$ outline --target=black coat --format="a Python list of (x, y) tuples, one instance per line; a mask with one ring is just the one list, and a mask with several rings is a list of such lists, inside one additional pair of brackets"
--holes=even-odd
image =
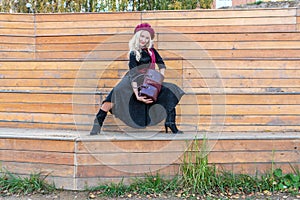
[[(137, 100), (133, 91), (131, 84), (132, 81), (140, 83), (143, 80), (139, 80), (135, 77), (141, 77), (139, 74), (142, 68), (148, 68), (151, 63), (151, 58), (146, 50), (142, 50), (141, 55), (140, 61), (136, 61), (136, 57), (134, 52), (131, 52), (129, 58), (129, 70), (119, 83), (115, 86), (104, 101), (105, 102), (112, 102), (114, 106), (110, 112), (126, 124), (131, 127), (136, 128), (143, 128), (147, 126), (157, 124), (166, 118), (168, 112), (175, 108), (184, 93), (178, 86), (172, 83), (163, 82), (161, 90), (156, 102), (151, 104), (146, 104), (142, 102)], [(156, 63), (159, 69), (166, 68), (164, 61), (155, 49), (153, 49), (156, 57)]]

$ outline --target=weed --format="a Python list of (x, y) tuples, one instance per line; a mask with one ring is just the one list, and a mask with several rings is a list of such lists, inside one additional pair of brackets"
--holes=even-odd
[(176, 190), (178, 187), (178, 178), (177, 176), (173, 178), (169, 179), (164, 178), (160, 175), (158, 174), (154, 175), (146, 175), (146, 177), (142, 179), (134, 179), (136, 180), (132, 183), (130, 187), (133, 192), (141, 194), (160, 194), (172, 192), (176, 191)]
[(12, 194), (21, 194), (42, 193), (47, 193), (51, 192), (55, 190), (55, 188), (54, 184), (48, 184), (45, 180), (47, 176), (42, 177), (41, 173), (38, 173), (32, 174), (28, 177), (22, 177), (15, 175), (10, 172), (6, 170), (6, 171), (2, 172), (2, 176), (0, 178), (0, 189), (1, 193)]
[(102, 185), (101, 185), (87, 189), (93, 192), (94, 191), (101, 191), (101, 193), (103, 196), (116, 197), (124, 195), (128, 192), (130, 188), (129, 186), (124, 184), (123, 181), (123, 180), (118, 183), (113, 183)]
[(181, 166), (181, 183), (183, 188), (188, 192), (196, 193), (200, 194), (204, 194), (208, 191), (213, 191), (215, 187), (218, 183), (217, 171), (215, 166), (208, 166), (208, 158), (206, 154), (207, 150), (206, 151), (207, 140), (204, 139), (201, 148), (199, 145), (198, 141), (195, 139), (191, 146), (191, 150), (185, 154), (184, 153), (183, 163)]

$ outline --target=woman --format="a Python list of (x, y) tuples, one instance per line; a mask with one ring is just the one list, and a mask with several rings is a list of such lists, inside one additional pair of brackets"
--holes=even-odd
[[(176, 114), (175, 108), (184, 93), (179, 87), (171, 83), (163, 82), (161, 89), (156, 102), (144, 96), (139, 95), (139, 86), (143, 79), (143, 75), (150, 66), (152, 61), (155, 60), (161, 74), (164, 75), (166, 67), (163, 60), (156, 50), (152, 46), (155, 33), (152, 27), (147, 23), (143, 23), (136, 26), (133, 37), (129, 42), (129, 46), (130, 50), (129, 55), (129, 67), (130, 71), (127, 72), (120, 82), (116, 85), (103, 102), (102, 106), (96, 116), (92, 130), (91, 130), (90, 135), (95, 135), (99, 134), (108, 111), (109, 111), (126, 124), (131, 127), (138, 128), (144, 128), (150, 125), (154, 125), (165, 119), (165, 129), (167, 134), (169, 127), (174, 134), (183, 133), (182, 131), (178, 130), (175, 122)], [(152, 58), (155, 54), (155, 59)]]

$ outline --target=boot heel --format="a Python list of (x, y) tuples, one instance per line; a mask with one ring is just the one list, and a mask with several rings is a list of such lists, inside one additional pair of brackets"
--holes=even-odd
[(98, 135), (99, 134), (101, 130), (101, 126), (99, 124), (97, 119), (95, 119), (94, 122), (92, 129), (90, 133), (90, 135)]
[(107, 112), (106, 112), (101, 109), (100, 109), (96, 116), (92, 129), (90, 133), (90, 135), (96, 135), (100, 134), (103, 123), (107, 115)]
[(174, 134), (183, 134), (183, 131), (178, 130), (178, 129), (175, 123), (167, 123), (166, 121), (165, 125), (166, 133), (168, 132), (168, 128), (170, 128), (171, 132)]
[(171, 128), (170, 129), (173, 134), (183, 134), (183, 131), (178, 130), (178, 129), (175, 122), (176, 116), (176, 111), (174, 107), (173, 109), (168, 112), (167, 113), (167, 117), (165, 122), (166, 134), (167, 132), (167, 128)]

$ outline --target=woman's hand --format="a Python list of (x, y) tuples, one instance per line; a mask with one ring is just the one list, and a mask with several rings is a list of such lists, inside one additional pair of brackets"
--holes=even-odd
[(145, 103), (145, 104), (149, 104), (153, 103), (153, 100), (149, 98), (148, 98), (145, 96), (136, 96), (137, 100), (138, 100)]
[(165, 68), (161, 68), (159, 71), (164, 77), (165, 72)]

